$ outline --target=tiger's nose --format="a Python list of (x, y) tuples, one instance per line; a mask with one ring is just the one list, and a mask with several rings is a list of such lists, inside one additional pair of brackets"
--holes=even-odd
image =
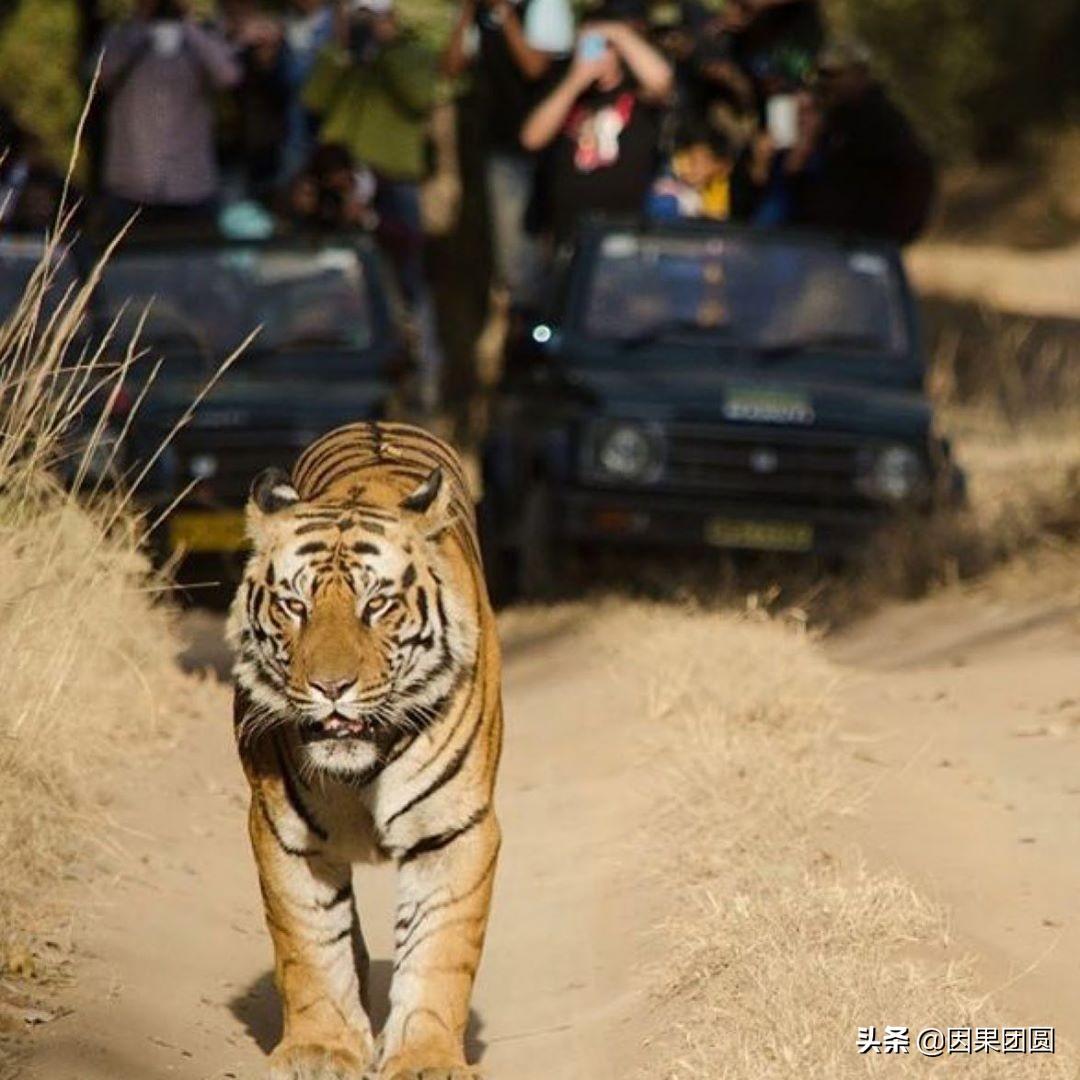
[(356, 677), (343, 679), (325, 679), (319, 680), (309, 679), (309, 686), (323, 695), (331, 702), (336, 702), (350, 689), (357, 683)]

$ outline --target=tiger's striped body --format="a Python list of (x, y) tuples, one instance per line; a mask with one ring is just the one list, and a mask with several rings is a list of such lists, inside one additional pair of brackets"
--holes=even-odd
[[(252, 793), (250, 825), (284, 1008), (284, 1037), (272, 1057), (273, 1080), (357, 1080), (371, 1069), (380, 1080), (439, 1080), (469, 1076), (462, 1047), (471, 991), (484, 936), (500, 839), (492, 799), (502, 735), (499, 650), (478, 554), (472, 506), (458, 459), (448, 446), (419, 429), (399, 424), (355, 424), (332, 433), (308, 448), (289, 477), (272, 471), (255, 482), (248, 520), (254, 549), (230, 615), (229, 632), (235, 651), (237, 744)], [(397, 939), (390, 1016), (376, 1046), (361, 1000), (365, 955), (353, 904), (352, 865), (392, 858), (398, 866)]]

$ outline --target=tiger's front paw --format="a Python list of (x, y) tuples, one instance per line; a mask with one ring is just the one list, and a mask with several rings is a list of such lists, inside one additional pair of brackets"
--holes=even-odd
[(269, 1080), (363, 1080), (367, 1073), (368, 1062), (349, 1049), (315, 1044), (282, 1044), (271, 1054)]
[(379, 1080), (481, 1080), (479, 1072), (465, 1064), (460, 1055), (444, 1056), (438, 1053), (410, 1053), (406, 1051), (384, 1061), (377, 1074)]
[(480, 1074), (471, 1068), (462, 1066), (427, 1066), (418, 1068), (407, 1068), (389, 1073), (381, 1073), (381, 1080), (481, 1080)]

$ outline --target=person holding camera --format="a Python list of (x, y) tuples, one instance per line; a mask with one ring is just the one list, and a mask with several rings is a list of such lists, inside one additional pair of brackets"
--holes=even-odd
[(224, 112), (220, 143), (225, 175), (226, 198), (240, 201), (251, 198), (269, 200), (281, 186), (284, 169), (283, 151), (286, 143), (293, 90), (290, 79), (288, 50), (282, 23), (264, 13), (258, 0), (221, 0), (220, 7), (224, 32), (241, 68), (241, 79), (230, 97), (229, 107)]
[(507, 290), (512, 305), (524, 308), (536, 299), (541, 263), (535, 240), (526, 232), (526, 215), (535, 184), (536, 155), (527, 153), (518, 140), (522, 123), (544, 93), (545, 83), (554, 64), (571, 53), (574, 41), (574, 19), (569, 0), (463, 0), (443, 60), (444, 73), (454, 79), (469, 71), (473, 77), (468, 100), (481, 135), (491, 224), (493, 262), (497, 283)]
[(338, 232), (358, 229), (374, 232), (378, 224), (378, 216), (373, 208), (377, 183), (373, 173), (365, 167), (357, 166), (348, 150), (339, 144), (322, 144), (310, 156), (307, 166), (290, 184), (282, 211), (296, 224), (309, 229)]
[(669, 102), (675, 77), (670, 63), (625, 21), (596, 21), (582, 27), (574, 59), (564, 79), (528, 117), (520, 133), (524, 148), (535, 152), (549, 148), (547, 231), (557, 244), (570, 239), (580, 218), (589, 213), (640, 214), (657, 171), (662, 108)]
[(375, 209), (379, 217), (379, 239), (394, 261), (401, 288), (417, 328), (421, 368), (421, 397), (424, 408), (433, 408), (437, 399), (442, 360), (433, 305), (424, 267), (424, 236), (419, 189), (428, 169), (427, 139), (437, 76), (437, 57), (399, 19), (392, 0), (345, 0), (337, 9), (336, 42), (320, 53), (304, 92), (304, 103), (320, 117), (319, 142), (345, 147), (356, 165), (369, 167), (377, 178)]
[(317, 119), (302, 101), (303, 89), (322, 50), (333, 42), (335, 31), (335, 5), (325, 0), (290, 0), (291, 11), (285, 22), (286, 60), (290, 94), (290, 103), (286, 144), (283, 150), (283, 175), (289, 181), (304, 170), (316, 145), (318, 126)]
[(124, 219), (141, 204), (185, 212), (211, 212), (219, 190), (214, 134), (214, 92), (235, 87), (242, 74), (230, 47), (218, 30), (194, 21), (185, 0), (138, 0), (134, 16), (111, 27), (102, 44), (100, 84), (107, 110), (103, 186), (113, 221)]

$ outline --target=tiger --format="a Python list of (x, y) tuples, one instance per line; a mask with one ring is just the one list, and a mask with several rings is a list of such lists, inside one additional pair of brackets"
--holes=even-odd
[[(282, 1004), (284, 1033), (270, 1056), (270, 1080), (457, 1080), (478, 1075), (466, 1062), (464, 1036), (487, 924), (501, 839), (493, 798), (502, 742), (501, 661), (495, 623), (484, 580), (473, 507), (460, 458), (450, 446), (420, 428), (401, 423), (364, 422), (341, 427), (308, 446), (291, 471), (268, 469), (256, 476), (245, 511), (250, 551), (228, 618), (227, 637), (234, 651), (234, 721), (239, 757), (250, 788), (249, 832), (275, 957), (275, 979)], [(352, 867), (390, 860), (396, 865), (394, 962), (388, 1018), (376, 1040), (365, 1006), (368, 957), (354, 904)]]

